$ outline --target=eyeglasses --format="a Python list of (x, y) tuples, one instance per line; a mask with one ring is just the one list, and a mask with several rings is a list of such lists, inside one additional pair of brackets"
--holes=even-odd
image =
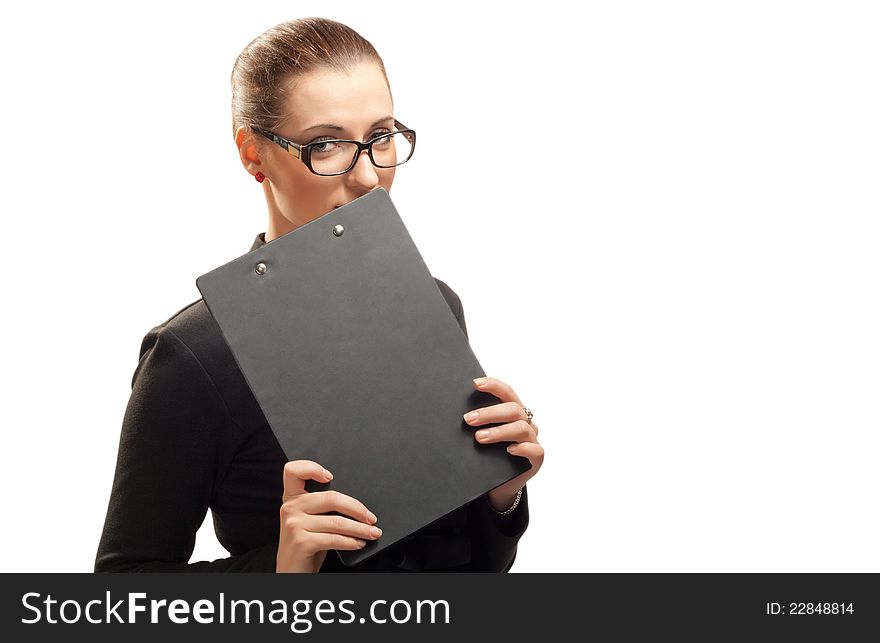
[(298, 158), (315, 174), (322, 176), (333, 176), (347, 173), (354, 167), (363, 150), (367, 150), (368, 155), (374, 166), (381, 168), (390, 168), (403, 164), (411, 158), (415, 148), (416, 132), (394, 119), (395, 131), (381, 134), (366, 142), (344, 139), (332, 139), (320, 140), (303, 145), (298, 144), (269, 131), (254, 127), (252, 129), (279, 145), (294, 157)]

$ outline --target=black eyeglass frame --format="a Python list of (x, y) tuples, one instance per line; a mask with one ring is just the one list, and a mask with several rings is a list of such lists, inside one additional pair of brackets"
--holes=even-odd
[[(277, 135), (273, 132), (252, 126), (251, 129), (267, 138), (280, 146), (293, 156), (301, 160), (311, 172), (319, 176), (336, 176), (344, 174), (353, 169), (360, 157), (363, 150), (367, 150), (370, 159), (374, 166), (385, 169), (398, 166), (407, 162), (413, 155), (416, 142), (416, 130), (409, 129), (395, 118), (394, 124), (398, 131), (381, 134), (366, 142), (362, 142), (349, 139), (328, 139), (301, 145)], [(317, 172), (311, 165), (311, 149), (315, 146), (328, 143), (352, 143), (358, 146), (358, 151), (353, 157), (350, 166), (345, 170), (328, 174)], [(372, 145), (376, 142), (399, 133), (403, 133), (412, 135), (407, 137), (411, 144), (410, 152), (406, 159), (392, 165), (382, 165), (376, 162), (373, 156)]]

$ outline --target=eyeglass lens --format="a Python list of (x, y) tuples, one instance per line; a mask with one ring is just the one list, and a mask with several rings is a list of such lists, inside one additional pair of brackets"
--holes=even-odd
[[(352, 164), (358, 152), (358, 146), (352, 143), (328, 141), (311, 146), (310, 157), (311, 166), (315, 172), (330, 174), (347, 170)], [(391, 167), (401, 164), (409, 159), (413, 151), (412, 134), (398, 131), (374, 139), (372, 146), (372, 155), (374, 163), (380, 167)]]

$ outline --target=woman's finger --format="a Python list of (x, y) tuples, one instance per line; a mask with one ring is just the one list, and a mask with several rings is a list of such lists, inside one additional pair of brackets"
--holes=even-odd
[(316, 515), (328, 513), (334, 510), (356, 520), (370, 524), (377, 522), (377, 517), (361, 502), (350, 496), (334, 490), (314, 492), (308, 494), (300, 500), (298, 506), (304, 513)]
[(504, 402), (514, 402), (522, 407), (522, 402), (512, 387), (506, 383), (496, 378), (488, 377), (478, 378), (474, 380), (474, 386), (479, 390), (491, 393), (500, 399)]
[(521, 405), (516, 402), (504, 402), (490, 406), (479, 408), (464, 414), (464, 418), (467, 423), (472, 426), (479, 426), (487, 423), (500, 422), (512, 422), (518, 420), (526, 420), (527, 416)]
[(518, 420), (514, 422), (493, 427), (480, 429), (475, 432), (475, 439), (482, 444), (487, 444), (506, 441), (517, 442), (536, 442), (536, 434), (534, 429), (529, 423), (524, 420)]
[(545, 452), (543, 446), (536, 442), (520, 442), (522, 443), (513, 444), (507, 447), (507, 451), (513, 455), (528, 458), (531, 462), (533, 466), (532, 473), (534, 474), (539, 467), (543, 464)]
[(329, 482), (333, 477), (331, 473), (318, 463), (310, 460), (294, 460), (286, 463), (283, 470), (283, 492), (282, 503), (294, 497), (307, 493), (305, 489), (305, 480), (314, 480), (318, 482)]
[(539, 430), (540, 432), (538, 425), (533, 421), (528, 423), (533, 427), (536, 438), (539, 434)]
[(301, 522), (302, 528), (309, 532), (338, 534), (366, 540), (374, 540), (382, 536), (382, 530), (378, 527), (366, 524), (338, 515), (306, 515)]
[(365, 540), (337, 534), (323, 533), (308, 533), (307, 538), (303, 541), (302, 546), (308, 553), (313, 554), (323, 551), (333, 550), (357, 550), (362, 548), (367, 544)]

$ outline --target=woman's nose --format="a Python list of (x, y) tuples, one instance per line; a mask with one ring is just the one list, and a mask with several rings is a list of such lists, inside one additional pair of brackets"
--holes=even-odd
[(370, 189), (374, 188), (379, 182), (378, 174), (366, 150), (363, 150), (360, 154), (354, 168), (350, 172), (354, 179), (358, 184)]

